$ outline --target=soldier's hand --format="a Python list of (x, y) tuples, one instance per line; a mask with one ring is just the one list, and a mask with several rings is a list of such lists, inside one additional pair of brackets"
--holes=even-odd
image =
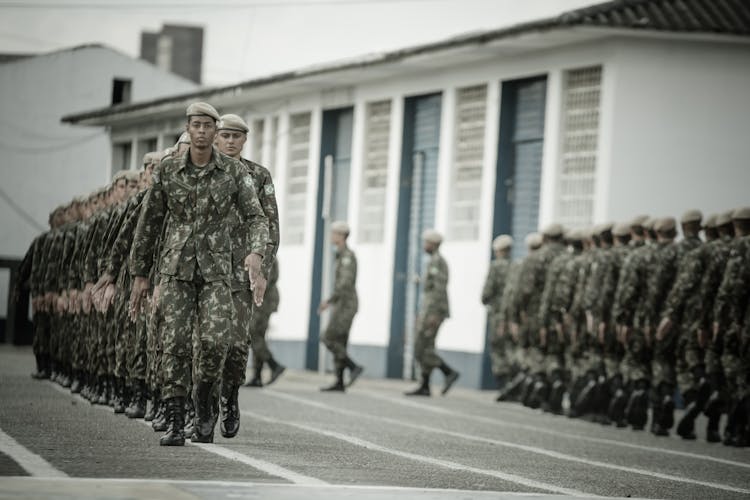
[(566, 329), (571, 330), (573, 326), (573, 318), (571, 314), (567, 312), (563, 314), (563, 323), (566, 328)]
[(607, 326), (605, 322), (600, 322), (598, 326), (598, 337), (600, 344), (604, 344), (605, 343), (605, 339), (606, 329)]
[(244, 264), (244, 269), (248, 272), (251, 289), (254, 291), (253, 296), (255, 304), (259, 306), (263, 301), (263, 296), (265, 292), (265, 283), (260, 283), (260, 279), (262, 276), (261, 270), (262, 258), (259, 254), (253, 253), (245, 257)]
[(668, 317), (663, 317), (657, 329), (656, 336), (656, 340), (660, 341), (665, 338), (666, 335), (670, 332), (673, 325), (672, 320)]
[(717, 342), (719, 335), (719, 323), (717, 322), (713, 322), (712, 327), (712, 338), (713, 342)]
[(558, 322), (556, 322), (555, 327), (559, 339), (565, 339), (564, 334), (565, 330), (562, 323)]
[(542, 327), (539, 332), (540, 345), (541, 347), (545, 347), (547, 343), (547, 329), (544, 327)]
[(92, 303), (91, 300), (91, 290), (93, 286), (93, 283), (87, 282), (82, 293), (81, 298), (83, 312), (86, 314), (90, 313)]
[(106, 313), (113, 302), (114, 298), (116, 294), (116, 286), (111, 283), (105, 287), (101, 301), (101, 306), (102, 312)]
[(151, 313), (153, 314), (156, 310), (158, 306), (159, 298), (160, 296), (161, 286), (160, 284), (155, 286), (153, 291), (151, 303)]
[(129, 303), (129, 316), (131, 321), (135, 321), (141, 309), (142, 302), (149, 288), (149, 281), (147, 277), (136, 276), (133, 281)]
[(113, 278), (109, 273), (104, 273), (99, 279), (93, 286), (92, 291), (92, 295), (97, 293), (111, 283), (115, 282)]
[(262, 272), (258, 277), (253, 287), (253, 291), (254, 301), (257, 306), (261, 306), (263, 302), (267, 285), (267, 281)]

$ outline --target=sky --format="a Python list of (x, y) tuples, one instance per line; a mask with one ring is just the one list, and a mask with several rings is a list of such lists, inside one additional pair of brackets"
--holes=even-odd
[(598, 2), (590, 0), (150, 0), (0, 0), (0, 53), (45, 52), (88, 43), (103, 43), (134, 57), (140, 56), (140, 31), (158, 31), (163, 24), (185, 24), (204, 27), (203, 83), (208, 86), (223, 85), (304, 67), (436, 41), (467, 32), (497, 28), (558, 14), (562, 12)]

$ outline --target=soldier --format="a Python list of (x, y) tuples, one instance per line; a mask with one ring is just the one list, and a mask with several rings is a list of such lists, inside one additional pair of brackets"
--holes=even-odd
[[(529, 386), (532, 378), (528, 375), (528, 367), (526, 363), (525, 346), (517, 329), (512, 327), (517, 324), (511, 322), (518, 317), (520, 305), (517, 300), (519, 285), (519, 278), (523, 260), (516, 260), (511, 263), (506, 284), (503, 291), (498, 321), (503, 335), (508, 337), (505, 345), (506, 351), (510, 351), (510, 358), (512, 374), (512, 378), (500, 392), (496, 399), (498, 402), (515, 400), (524, 386), (528, 378)], [(538, 233), (529, 233), (524, 240), (528, 254), (538, 251), (542, 244), (542, 236)]]
[(152, 186), (145, 198), (136, 229), (130, 257), (130, 267), (134, 277), (131, 294), (130, 313), (134, 318), (150, 285), (148, 277), (152, 269), (154, 246), (164, 223), (168, 222), (158, 269), (161, 277), (158, 305), (163, 311), (163, 359), (164, 381), (161, 394), (166, 401), (169, 426), (159, 445), (184, 446), (185, 397), (191, 381), (190, 359), (191, 336), (196, 325), (201, 347), (193, 354), (197, 375), (195, 389), (196, 420), (191, 440), (212, 443), (216, 418), (213, 409), (218, 406), (219, 386), (233, 314), (230, 283), (232, 271), (231, 220), (236, 210), (248, 226), (244, 252), (256, 303), (261, 304), (265, 289), (259, 277), (268, 239), (268, 224), (257, 197), (254, 181), (239, 162), (220, 153), (212, 147), (219, 115), (213, 107), (205, 103), (193, 103), (187, 109), (186, 131), (191, 135), (191, 146), (182, 157), (165, 159), (154, 173)]
[(350, 376), (349, 383), (345, 385), (350, 387), (363, 371), (363, 367), (355, 363), (347, 354), (347, 346), (350, 327), (358, 309), (358, 299), (356, 291), (357, 262), (355, 254), (347, 245), (347, 239), (351, 230), (345, 221), (336, 221), (331, 224), (331, 241), (336, 248), (335, 276), (332, 295), (326, 300), (322, 301), (318, 308), (318, 315), (332, 306), (332, 311), (322, 341), (328, 350), (333, 354), (336, 373), (336, 381), (330, 386), (321, 388), (321, 391), (345, 392), (344, 375), (345, 368), (350, 369)]
[[(265, 309), (274, 305), (268, 303), (268, 295), (275, 293), (267, 286), (262, 306), (254, 306), (247, 273), (244, 269), (244, 256), (240, 250), (244, 246), (241, 241), (248, 236), (244, 233), (244, 221), (238, 218), (238, 227), (232, 230), (233, 241), (233, 264), (232, 297), (236, 313), (233, 323), (232, 337), (224, 368), (220, 403), (221, 411), (221, 421), (220, 428), (222, 436), (230, 438), (235, 436), (239, 429), (240, 417), (238, 399), (238, 391), (244, 380), (250, 344), (259, 351), (266, 346), (263, 337), (265, 333), (252, 331), (254, 324), (253, 318), (265, 313)], [(278, 212), (273, 181), (270, 173), (265, 167), (243, 158), (241, 153), (250, 129), (240, 115), (226, 114), (221, 117), (217, 131), (216, 144), (219, 151), (241, 162), (246, 172), (252, 176), (258, 193), (259, 202), (269, 222), (269, 240), (264, 257), (262, 280), (269, 281), (279, 244), (279, 229)], [(272, 381), (282, 374), (285, 368), (276, 362), (265, 347), (269, 363), (273, 368)]]
[(724, 435), (724, 444), (741, 447), (748, 445), (748, 423), (750, 394), (748, 390), (748, 360), (750, 317), (748, 310), (750, 306), (750, 206), (734, 210), (732, 217), (735, 233), (735, 240), (732, 244), (721, 284), (716, 297), (714, 307), (713, 336), (715, 342), (723, 342), (723, 351), (721, 360), (727, 391), (728, 406), (727, 410), (728, 418)]
[(513, 363), (511, 350), (509, 344), (506, 349), (506, 338), (505, 325), (501, 318), (502, 300), (510, 268), (510, 252), (514, 241), (510, 235), (500, 235), (493, 240), (492, 247), (495, 258), (492, 262), (483, 289), (481, 299), (483, 304), (488, 307), (489, 332), (490, 337), (492, 364), (492, 371), (496, 381), (498, 390), (502, 391), (511, 372)]
[(442, 240), (441, 234), (431, 228), (422, 232), (423, 250), (430, 255), (430, 260), (427, 266), (426, 276), (421, 280), (422, 290), (420, 313), (417, 322), (417, 329), (415, 337), (414, 352), (415, 359), (419, 362), (422, 374), (422, 384), (414, 390), (405, 394), (412, 396), (430, 396), (430, 376), (433, 369), (438, 368), (443, 372), (445, 379), (442, 394), (446, 394), (459, 377), (459, 373), (447, 365), (436, 352), (435, 347), (436, 336), (440, 326), (445, 319), (449, 317), (449, 305), (447, 291), (447, 287), (449, 275), (447, 263), (438, 251)]

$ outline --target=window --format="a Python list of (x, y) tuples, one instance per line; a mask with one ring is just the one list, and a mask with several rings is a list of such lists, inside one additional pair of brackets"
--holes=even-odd
[(252, 134), (252, 160), (259, 164), (263, 164), (263, 158), (264, 150), (263, 152), (264, 136), (264, 119), (258, 119), (253, 121), (250, 133)]
[(285, 242), (291, 244), (300, 244), (304, 242), (304, 236), (306, 209), (306, 195), (309, 160), (310, 132), (311, 114), (308, 112), (291, 115), (290, 123), (288, 161), (286, 193), (286, 204), (284, 229), (286, 238)]
[(131, 162), (132, 146), (131, 142), (113, 143), (112, 154), (112, 176), (120, 170), (129, 169)]
[(481, 85), (458, 89), (456, 97), (456, 125), (451, 193), (448, 235), (451, 240), (474, 240), (478, 238), (482, 175), (484, 152), (484, 140), (486, 116), (487, 85)]
[(272, 176), (275, 176), (276, 153), (277, 149), (278, 125), (278, 117), (274, 116), (271, 121), (271, 126), (268, 132), (266, 140), (267, 147), (269, 148), (269, 153), (267, 161), (264, 166), (268, 169)]
[(154, 138), (150, 138), (138, 140), (137, 144), (136, 161), (137, 162), (136, 167), (139, 168), (143, 165), (141, 162), (145, 154), (151, 152), (156, 151), (157, 144), (157, 140), (154, 136)]
[(385, 200), (390, 131), (391, 102), (387, 100), (367, 104), (366, 115), (366, 130), (361, 195), (359, 238), (360, 242), (382, 242), (384, 234)]
[(582, 227), (592, 224), (593, 213), (598, 137), (601, 75), (601, 66), (566, 71), (565, 79), (563, 121), (562, 162), (558, 185), (558, 194), (556, 212), (558, 221), (568, 227)]
[(116, 78), (113, 79), (112, 92), (112, 100), (111, 104), (114, 105), (122, 103), (128, 103), (131, 101), (131, 97), (132, 79), (124, 79)]

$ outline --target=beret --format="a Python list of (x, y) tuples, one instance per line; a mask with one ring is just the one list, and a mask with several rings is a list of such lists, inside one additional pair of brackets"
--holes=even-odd
[(331, 223), (331, 231), (347, 235), (350, 233), (350, 228), (348, 224), (344, 221), (335, 221)]
[(731, 224), (733, 211), (727, 211), (717, 215), (716, 223), (717, 227), (729, 224)]
[(220, 117), (218, 113), (214, 107), (207, 103), (203, 102), (196, 102), (189, 105), (186, 111), (186, 116), (203, 115), (208, 116), (218, 121)]
[(736, 208), (732, 213), (732, 220), (750, 220), (750, 206), (746, 207)]
[(644, 227), (644, 223), (650, 218), (646, 215), (640, 215), (636, 217), (630, 222), (630, 226), (637, 227)]
[(624, 223), (619, 223), (613, 226), (612, 232), (613, 236), (617, 237), (621, 237), (629, 235), (632, 224)]
[(528, 234), (525, 238), (525, 243), (528, 248), (532, 249), (541, 246), (542, 242), (542, 235), (535, 232), (533, 232)]
[(544, 236), (555, 237), (562, 236), (564, 232), (564, 229), (562, 225), (555, 223), (547, 225), (542, 232)]
[(676, 226), (676, 222), (675, 218), (671, 217), (663, 217), (665, 218), (658, 219), (654, 225), (654, 229), (658, 232), (666, 232), (674, 230)]
[(424, 241), (431, 242), (436, 244), (440, 244), (443, 239), (440, 233), (433, 229), (426, 229), (422, 234), (422, 238)]
[(681, 219), (681, 223), (701, 222), (703, 217), (701, 211), (693, 209), (687, 211), (682, 215)]
[(500, 250), (508, 248), (512, 246), (513, 242), (513, 238), (506, 234), (497, 236), (492, 243), (492, 248), (496, 250)]
[(234, 130), (245, 133), (249, 133), (249, 127), (245, 121), (239, 116), (235, 114), (225, 114), (220, 117), (219, 123), (217, 129), (220, 130)]

